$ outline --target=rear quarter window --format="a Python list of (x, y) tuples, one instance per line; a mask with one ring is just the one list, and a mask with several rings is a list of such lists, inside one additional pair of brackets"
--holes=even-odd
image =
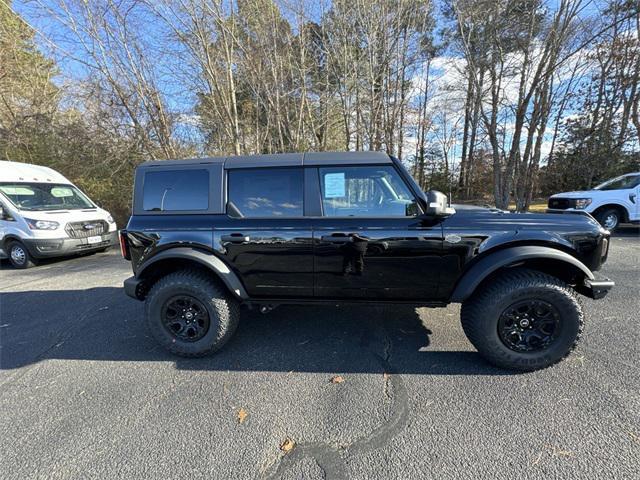
[(144, 211), (192, 211), (207, 210), (209, 206), (209, 172), (205, 169), (184, 169), (182, 170), (167, 170), (146, 172), (144, 177), (142, 206)]

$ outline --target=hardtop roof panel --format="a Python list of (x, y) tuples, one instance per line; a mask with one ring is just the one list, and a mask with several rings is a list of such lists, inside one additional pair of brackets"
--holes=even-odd
[(145, 162), (140, 166), (144, 168), (160, 166), (164, 167), (175, 165), (189, 165), (224, 164), (225, 169), (248, 168), (308, 166), (318, 166), (336, 164), (364, 164), (368, 163), (381, 164), (392, 164), (391, 158), (385, 152), (370, 151), (361, 151), (359, 152), (323, 152), (293, 153), (248, 155), (221, 157), (208, 157), (177, 160), (160, 160)]

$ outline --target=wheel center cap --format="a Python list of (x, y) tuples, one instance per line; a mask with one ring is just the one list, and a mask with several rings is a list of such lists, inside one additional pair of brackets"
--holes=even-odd
[(185, 314), (185, 318), (188, 320), (192, 320), (194, 316), (192, 312), (186, 312)]
[(525, 328), (529, 327), (530, 323), (529, 319), (525, 319), (527, 318), (520, 320), (519, 324), (521, 328)]

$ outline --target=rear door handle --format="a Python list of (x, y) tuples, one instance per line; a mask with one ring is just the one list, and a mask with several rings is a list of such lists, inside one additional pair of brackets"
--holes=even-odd
[(221, 237), (221, 241), (227, 243), (241, 243), (248, 242), (250, 241), (250, 237), (245, 235), (241, 233), (232, 233), (228, 235), (222, 235)]

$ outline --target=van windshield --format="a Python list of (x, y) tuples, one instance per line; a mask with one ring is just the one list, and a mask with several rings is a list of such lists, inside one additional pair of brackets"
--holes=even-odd
[(19, 210), (39, 211), (95, 208), (94, 204), (81, 192), (74, 186), (67, 184), (35, 183), (0, 183), (0, 190)]

